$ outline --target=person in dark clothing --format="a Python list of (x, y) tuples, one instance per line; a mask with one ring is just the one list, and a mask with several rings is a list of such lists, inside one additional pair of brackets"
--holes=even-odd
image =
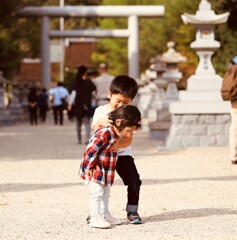
[(30, 90), (30, 91), (28, 95), (29, 110), (30, 120), (31, 125), (37, 125), (38, 121), (37, 109), (38, 101), (37, 91), (36, 88), (32, 87)]
[(49, 107), (48, 104), (48, 99), (49, 97), (46, 91), (46, 88), (42, 88), (42, 92), (38, 95), (38, 103), (40, 118), (42, 122), (45, 122), (46, 121), (47, 113)]
[(69, 104), (68, 109), (71, 110), (73, 105), (74, 105), (73, 110), (74, 108), (74, 115), (76, 119), (76, 127), (77, 131), (78, 143), (81, 144), (82, 142), (82, 136), (81, 131), (82, 123), (86, 124), (85, 125), (86, 131), (86, 142), (87, 144), (90, 138), (91, 124), (90, 122), (93, 115), (93, 111), (91, 106), (92, 100), (92, 94), (95, 90), (96, 92), (96, 87), (93, 83), (89, 78), (86, 78), (87, 68), (86, 66), (80, 66), (78, 69), (76, 77), (72, 87), (72, 91), (69, 100)]

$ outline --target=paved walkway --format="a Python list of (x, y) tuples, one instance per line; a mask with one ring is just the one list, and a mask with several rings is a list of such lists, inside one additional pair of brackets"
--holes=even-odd
[(134, 137), (133, 151), (143, 184), (141, 188), (140, 205), (139, 212), (145, 223), (141, 225), (131, 225), (127, 223), (125, 215), (126, 195), (126, 190), (118, 176), (111, 190), (110, 208), (113, 215), (122, 219), (124, 224), (105, 230), (92, 229), (84, 222), (88, 212), (88, 194), (87, 189), (77, 175), (80, 161), (85, 146), (76, 144), (75, 123), (65, 121), (65, 126), (54, 126), (51, 120), (46, 124), (32, 127), (25, 123), (14, 126), (0, 128), (0, 239), (9, 240), (18, 239), (37, 240), (41, 239), (46, 240), (89, 240), (93, 239), (130, 240), (139, 239), (143, 240), (172, 239), (216, 239), (237, 239), (237, 166), (232, 166), (228, 160), (228, 148), (223, 147), (213, 148), (192, 148), (173, 151), (158, 149), (156, 141), (148, 139), (147, 133), (141, 131)]

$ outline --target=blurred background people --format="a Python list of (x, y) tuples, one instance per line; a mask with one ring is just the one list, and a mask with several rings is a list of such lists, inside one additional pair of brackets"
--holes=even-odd
[(41, 91), (38, 96), (38, 101), (39, 115), (42, 122), (45, 122), (46, 120), (47, 114), (48, 108), (49, 110), (48, 102), (49, 96), (48, 96), (46, 88), (42, 88)]
[(74, 111), (74, 115), (76, 119), (76, 128), (77, 132), (78, 144), (82, 144), (82, 123), (84, 123), (86, 132), (85, 141), (86, 145), (87, 144), (90, 138), (91, 126), (91, 120), (93, 115), (92, 100), (93, 92), (95, 92), (96, 88), (95, 84), (90, 80), (92, 79), (87, 78), (87, 67), (82, 65), (78, 67), (76, 76), (72, 87), (72, 91), (70, 95), (68, 109), (71, 110), (73, 106)]
[(69, 93), (67, 89), (65, 88), (61, 82), (58, 82), (57, 85), (49, 90), (49, 96), (52, 106), (53, 110), (54, 120), (55, 125), (57, 125), (59, 120), (60, 125), (63, 125), (64, 118), (63, 117), (64, 103), (66, 102), (69, 95)]
[(30, 105), (28, 105), (30, 120), (31, 125), (37, 125), (38, 123), (38, 117), (37, 112), (38, 102), (37, 89), (35, 87), (31, 87), (33, 88), (30, 88), (30, 90), (28, 94), (28, 104)]
[(104, 62), (102, 64), (101, 62), (98, 68), (99, 76), (94, 79), (94, 81), (93, 81), (96, 86), (97, 90), (97, 106), (101, 106), (106, 104), (109, 103), (108, 94), (109, 88), (111, 83), (114, 78), (115, 77), (109, 74), (108, 64)]

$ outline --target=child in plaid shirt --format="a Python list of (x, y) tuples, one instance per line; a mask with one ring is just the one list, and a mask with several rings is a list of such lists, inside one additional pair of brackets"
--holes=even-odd
[(82, 179), (88, 181), (90, 196), (90, 226), (97, 228), (110, 228), (112, 224), (116, 225), (121, 224), (121, 220), (112, 217), (108, 208), (110, 189), (114, 181), (115, 170), (117, 157), (117, 152), (113, 150), (113, 144), (117, 141), (128, 138), (140, 127), (141, 121), (141, 115), (139, 110), (135, 106), (127, 105), (118, 108), (108, 114), (108, 118), (111, 123), (111, 126), (100, 126), (90, 140), (84, 155), (80, 168), (79, 174)]

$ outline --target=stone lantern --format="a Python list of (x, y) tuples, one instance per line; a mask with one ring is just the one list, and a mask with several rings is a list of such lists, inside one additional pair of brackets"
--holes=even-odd
[(165, 140), (168, 134), (170, 126), (171, 120), (171, 116), (169, 110), (169, 104), (174, 101), (178, 101), (178, 94), (177, 83), (182, 77), (182, 73), (178, 69), (178, 63), (186, 61), (186, 57), (183, 56), (174, 49), (175, 45), (175, 42), (171, 41), (167, 43), (168, 50), (164, 53), (158, 57), (159, 63), (165, 64), (165, 71), (161, 75), (161, 80), (166, 82), (166, 90), (163, 101), (162, 100), (161, 106), (157, 114), (157, 119), (153, 122), (149, 122), (150, 134), (150, 138), (156, 138), (161, 140)]
[(220, 47), (220, 43), (214, 39), (214, 26), (217, 24), (225, 23), (229, 17), (229, 13), (227, 13), (216, 15), (214, 11), (211, 8), (211, 4), (206, 0), (202, 0), (199, 5), (199, 9), (195, 15), (184, 13), (181, 17), (185, 24), (189, 23), (195, 25), (197, 29), (196, 36), (196, 40), (191, 43), (191, 48), (195, 49), (199, 58), (199, 63), (196, 70), (194, 75), (188, 80), (188, 88), (195, 89), (199, 87), (194, 84), (198, 81), (197, 85), (202, 85), (204, 89), (212, 88), (217, 87), (221, 84), (222, 78), (218, 75), (216, 73), (211, 61), (211, 58), (215, 50)]
[(167, 87), (167, 81), (163, 79), (163, 74), (166, 70), (166, 65), (165, 63), (161, 61), (161, 55), (157, 55), (155, 58), (151, 58), (150, 60), (151, 64), (150, 68), (152, 68), (152, 70), (156, 72), (156, 76), (154, 80), (154, 83), (157, 85), (158, 91), (156, 95), (156, 100), (153, 105), (154, 105), (154, 109), (159, 110), (163, 109), (162, 108), (162, 103), (164, 99), (165, 95), (165, 90)]
[(5, 94), (5, 85), (7, 80), (2, 76), (2, 72), (0, 70), (0, 126), (3, 125), (12, 125), (13, 123), (13, 118), (10, 114), (10, 112), (8, 108), (6, 107)]
[(164, 109), (168, 109), (169, 105), (170, 102), (178, 100), (178, 92), (177, 85), (176, 83), (182, 78), (182, 74), (178, 69), (178, 63), (186, 61), (186, 57), (183, 56), (174, 49), (175, 45), (175, 42), (171, 41), (167, 43), (168, 51), (161, 55), (160, 61), (166, 64), (166, 71), (163, 73), (162, 78), (167, 81), (167, 87), (165, 97), (163, 103), (163, 105)]
[(4, 82), (5, 80), (2, 75), (2, 73), (0, 70), (0, 109), (6, 108), (4, 97)]
[(221, 98), (220, 91), (222, 82), (222, 78), (216, 74), (215, 70), (211, 62), (211, 58), (215, 50), (220, 47), (220, 43), (214, 39), (214, 25), (224, 23), (228, 20), (229, 13), (227, 13), (216, 15), (211, 8), (211, 4), (206, 0), (201, 0), (199, 7), (195, 15), (185, 13), (181, 16), (185, 24), (191, 23), (197, 27), (196, 40), (191, 43), (191, 48), (195, 49), (199, 58), (199, 63), (194, 75), (191, 76), (187, 81), (187, 90), (179, 92), (179, 101), (171, 103), (169, 108), (170, 110), (172, 122), (168, 137), (166, 141), (166, 146), (169, 147), (206, 146), (223, 146), (228, 144), (229, 120), (230, 122), (229, 110), (230, 106), (229, 102), (223, 102)]
[(20, 103), (19, 102), (18, 96), (19, 92), (18, 86), (19, 88), (19, 83), (16, 81), (15, 80), (12, 84), (12, 98), (9, 109), (10, 109), (10, 111), (12, 115), (17, 117), (18, 118), (22, 115), (23, 111)]

